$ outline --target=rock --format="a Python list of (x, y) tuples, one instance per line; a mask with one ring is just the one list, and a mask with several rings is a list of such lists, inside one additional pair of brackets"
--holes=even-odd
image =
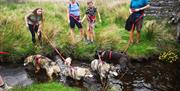
[(1, 72), (0, 73), (3, 79), (9, 86), (14, 86), (12, 87), (17, 86), (24, 86), (31, 85), (34, 81), (30, 78), (29, 78), (27, 73), (26, 72), (23, 67), (13, 68), (7, 68), (6, 66), (6, 68), (2, 66), (0, 68)]

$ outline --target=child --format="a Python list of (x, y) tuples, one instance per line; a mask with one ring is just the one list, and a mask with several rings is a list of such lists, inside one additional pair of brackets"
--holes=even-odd
[(36, 8), (33, 12), (25, 16), (25, 21), (26, 25), (29, 29), (31, 33), (32, 37), (32, 41), (35, 45), (36, 42), (35, 35), (36, 32), (38, 34), (38, 38), (41, 44), (41, 34), (43, 19), (43, 12), (42, 8)]
[(67, 16), (69, 25), (70, 23), (71, 33), (70, 31), (72, 39), (74, 42), (75, 34), (74, 36), (74, 32), (75, 24), (77, 26), (80, 31), (81, 39), (85, 38), (84, 37), (84, 33), (82, 27), (83, 29), (80, 19), (80, 9), (78, 1), (77, 3), (76, 0), (70, 0), (69, 6), (67, 10)]
[(87, 30), (88, 28), (87, 33), (87, 39), (88, 43), (93, 43), (94, 41), (93, 36), (94, 38), (94, 28), (96, 20), (96, 13), (98, 13), (99, 19), (100, 23), (101, 22), (101, 18), (99, 13), (97, 12), (97, 8), (94, 7), (96, 6), (94, 6), (92, 1), (88, 1), (87, 3), (88, 7), (86, 11), (86, 15), (83, 17), (82, 21), (82, 23), (87, 16), (88, 23), (88, 27)]

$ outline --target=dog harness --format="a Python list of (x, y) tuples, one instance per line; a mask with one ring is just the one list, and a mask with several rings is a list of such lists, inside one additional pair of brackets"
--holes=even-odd
[(35, 56), (35, 60), (34, 64), (36, 65), (40, 65), (41, 61), (41, 58), (43, 57), (39, 56), (41, 57)]

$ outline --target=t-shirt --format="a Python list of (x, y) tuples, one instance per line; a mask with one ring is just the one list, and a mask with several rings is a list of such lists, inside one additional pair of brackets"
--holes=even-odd
[(95, 16), (97, 11), (98, 10), (94, 7), (88, 7), (86, 11), (86, 14), (89, 16)]
[(28, 17), (28, 24), (34, 24), (38, 25), (42, 19), (42, 17), (40, 16), (35, 16), (34, 14), (30, 14)]
[[(150, 1), (148, 0), (131, 0), (130, 7), (132, 9), (136, 9), (141, 8), (149, 4)], [(137, 12), (135, 12), (135, 16), (136, 18), (142, 15), (143, 11), (144, 10)]]
[(79, 4), (77, 2), (73, 4), (71, 2), (69, 5), (69, 14), (76, 16), (80, 16), (80, 11)]
[(149, 4), (150, 1), (148, 0), (131, 0), (130, 7), (131, 9), (135, 9), (143, 7)]

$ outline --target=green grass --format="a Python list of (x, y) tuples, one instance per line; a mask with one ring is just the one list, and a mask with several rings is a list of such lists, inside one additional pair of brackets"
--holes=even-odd
[[(25, 57), (30, 55), (39, 53), (40, 54), (46, 55), (52, 52), (52, 49), (43, 36), (43, 47), (36, 47), (32, 44), (30, 32), (28, 30), (25, 26), (24, 20), (24, 16), (33, 9), (37, 7), (42, 7), (44, 10), (45, 22), (43, 32), (57, 47), (61, 48), (61, 52), (66, 56), (70, 56), (76, 59), (88, 60), (89, 61), (93, 59), (94, 54), (97, 49), (101, 49), (119, 51), (123, 51), (128, 43), (129, 36), (129, 32), (124, 29), (125, 21), (129, 15), (128, 7), (129, 9), (129, 4), (118, 4), (114, 6), (109, 7), (101, 1), (97, 1), (97, 8), (101, 15), (102, 19), (102, 23), (99, 23), (97, 18), (97, 23), (95, 29), (96, 36), (95, 39), (95, 43), (92, 45), (87, 45), (84, 41), (78, 42), (74, 44), (71, 41), (69, 37), (69, 26), (67, 22), (66, 15), (66, 11), (67, 5), (64, 3), (39, 3), (41, 4), (33, 3), (0, 3), (0, 37), (1, 35), (0, 42), (1, 47), (0, 51), (7, 51), (11, 53), (8, 55), (0, 55), (3, 57), (13, 62), (20, 61), (24, 61), (20, 58)], [(130, 56), (137, 57), (150, 55), (155, 53), (159, 53), (167, 48), (158, 47), (157, 43), (167, 41), (172, 41), (173, 39), (171, 28), (169, 28), (166, 24), (161, 21), (159, 22), (154, 22), (155, 26), (152, 27), (151, 21), (147, 20), (149, 18), (145, 18), (144, 23), (146, 26), (143, 27), (141, 34), (141, 43), (130, 46), (127, 52)], [(80, 16), (83, 16), (86, 8), (86, 4), (80, 3), (82, 12)], [(87, 25), (87, 21), (82, 23), (85, 31)], [(178, 45), (174, 41), (171, 46)], [(79, 35), (77, 28), (76, 30), (76, 34)], [(133, 37), (136, 38), (136, 36)]]
[(51, 83), (35, 84), (31, 85), (32, 86), (21, 87), (15, 88), (9, 91), (80, 91), (80, 89), (71, 87), (65, 86), (59, 83), (55, 82), (51, 82)]

